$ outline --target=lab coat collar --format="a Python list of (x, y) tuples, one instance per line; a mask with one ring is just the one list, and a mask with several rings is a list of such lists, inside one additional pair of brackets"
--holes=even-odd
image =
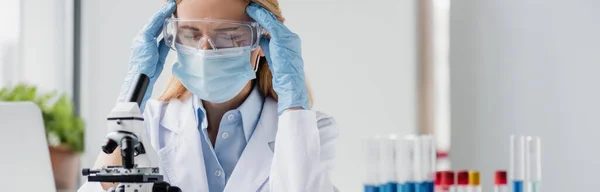
[[(264, 101), (261, 114), (256, 127), (243, 152), (225, 188), (224, 192), (256, 191), (263, 185), (268, 178), (270, 173), (270, 168), (274, 152), (272, 147), (274, 142), (277, 131), (278, 120), (277, 103), (278, 102), (268, 96)], [(199, 137), (199, 133), (197, 127), (197, 121), (195, 121), (196, 111), (193, 107), (193, 97), (190, 97), (183, 101), (175, 99), (171, 100), (166, 108), (160, 124), (165, 128), (179, 135), (173, 143), (181, 143), (176, 146), (161, 156), (161, 161), (168, 162), (175, 160), (174, 158), (181, 160), (186, 159), (186, 163), (191, 163), (197, 165), (186, 168), (173, 168), (165, 167), (171, 177), (181, 177), (178, 179), (191, 178), (198, 178), (198, 183), (181, 183), (193, 189), (208, 189), (205, 176), (205, 167), (200, 146)], [(189, 158), (181, 158), (184, 156)]]
[[(258, 86), (254, 85), (250, 93), (243, 103), (236, 109), (240, 111), (241, 116), (242, 120), (242, 125), (246, 142), (248, 142), (251, 136), (257, 125), (258, 120), (260, 117), (261, 113), (264, 103), (264, 97), (260, 93)], [(206, 114), (206, 111), (203, 106), (201, 99), (194, 95), (192, 103), (196, 113), (196, 121), (201, 123), (200, 128), (203, 130), (208, 128), (208, 122)], [(202, 119), (197, 118), (202, 116)]]
[(191, 108), (193, 100), (192, 97), (188, 97), (188, 98), (184, 100), (176, 99), (171, 99), (168, 103), (168, 105), (165, 110), (164, 115), (161, 120), (160, 123), (163, 127), (177, 134), (181, 133), (182, 128), (187, 124), (191, 123), (195, 120), (194, 113), (193, 109)]
[(224, 192), (256, 191), (266, 181), (270, 173), (270, 168), (274, 152), (270, 146), (274, 142), (277, 131), (278, 120), (277, 103), (274, 99), (267, 97), (263, 105), (261, 116), (254, 132), (242, 154), (225, 188)]
[(192, 106), (193, 97), (189, 97), (182, 101), (178, 99), (174, 99), (170, 100), (164, 112), (160, 122), (162, 127), (176, 133), (166, 141), (167, 145), (162, 148), (157, 150), (162, 168), (168, 177), (169, 182), (178, 186), (185, 191), (208, 191), (206, 175), (206, 170), (201, 145), (201, 141), (194, 110)]
[(257, 125), (258, 120), (259, 120), (264, 103), (264, 97), (260, 93), (257, 85), (254, 85), (254, 87), (249, 95), (246, 99), (241, 105), (238, 109), (241, 115), (244, 133), (245, 138), (247, 143), (248, 142)]

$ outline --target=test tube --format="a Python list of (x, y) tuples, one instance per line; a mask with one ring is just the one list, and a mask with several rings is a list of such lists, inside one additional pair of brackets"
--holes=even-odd
[(423, 167), (423, 153), (421, 141), (421, 137), (414, 137), (414, 142), (412, 152), (413, 150), (413, 177), (414, 181), (415, 189), (416, 192), (423, 192), (420, 188), (421, 183), (424, 182)]
[(457, 182), (456, 191), (459, 192), (468, 192), (469, 178), (469, 172), (465, 170), (466, 171), (458, 171), (457, 174)]
[(365, 139), (364, 146), (365, 159), (366, 163), (365, 170), (366, 174), (363, 182), (364, 188), (364, 192), (379, 192), (379, 175), (378, 177), (379, 165), (378, 167), (379, 162), (380, 154), (379, 156), (380, 148), (380, 136), (375, 136), (377, 137)]
[(512, 135), (510, 138), (510, 168), (509, 172), (512, 185), (512, 192), (523, 192), (523, 185), (525, 170), (524, 166), (525, 164), (525, 140), (524, 136), (519, 135), (519, 136)]
[(435, 176), (434, 165), (432, 161), (432, 157), (433, 153), (432, 151), (434, 147), (433, 142), (433, 138), (429, 135), (421, 135), (419, 139), (418, 145), (420, 145), (417, 149), (421, 157), (418, 162), (420, 163), (420, 168), (419, 173), (420, 171), (419, 177), (420, 176), (419, 182), (417, 186), (417, 192), (433, 192), (433, 181)]
[(413, 159), (414, 153), (415, 135), (408, 135), (403, 139), (398, 139), (396, 147), (396, 176), (398, 185), (397, 186), (397, 192), (415, 192), (414, 183), (414, 166)]
[(427, 182), (427, 192), (434, 192), (434, 184), (436, 173), (436, 164), (437, 150), (435, 140), (433, 136), (432, 135), (428, 135), (427, 137), (427, 141), (429, 146), (426, 147), (428, 154), (428, 159), (429, 167), (428, 165), (426, 184)]
[(416, 188), (416, 184), (419, 176), (418, 172), (420, 171), (418, 161), (420, 159), (417, 145), (419, 141), (418, 137), (411, 135), (407, 135), (402, 142), (405, 147), (401, 149), (403, 149), (406, 156), (403, 158), (405, 162), (402, 166), (404, 170), (403, 174), (401, 178), (403, 180), (403, 184), (399, 186), (398, 191), (401, 192), (415, 192), (417, 187)]
[(533, 137), (529, 136), (526, 140), (526, 163), (527, 161), (526, 176), (527, 186), (528, 192), (541, 192), (541, 176), (542, 178), (541, 171), (542, 167), (541, 162), (541, 139), (538, 137)]
[(454, 187), (455, 183), (454, 172), (450, 171), (443, 171), (441, 174), (441, 179), (440, 183), (441, 187), (441, 192), (456, 192), (455, 185)]
[(468, 191), (471, 192), (482, 192), (482, 190), (480, 182), (480, 172), (476, 171), (470, 171), (468, 172), (469, 182), (469, 186)]
[(430, 184), (430, 192), (435, 192), (435, 181), (436, 181), (438, 176), (437, 171), (438, 166), (437, 165), (437, 145), (434, 138), (433, 140), (432, 138), (431, 155), (431, 160), (432, 171), (431, 169), (432, 180)]
[(396, 192), (396, 176), (395, 155), (395, 151), (397, 136), (392, 134), (387, 138), (382, 138), (379, 143), (380, 144), (379, 161), (379, 171), (380, 175), (379, 180), (380, 178), (379, 184), (380, 184), (379, 188), (379, 192)]
[(499, 170), (495, 172), (495, 179), (494, 192), (508, 192), (507, 179), (507, 174), (505, 170)]
[(435, 184), (434, 191), (437, 192), (441, 192), (442, 190), (441, 185), (442, 171), (436, 171), (436, 174), (434, 184)]

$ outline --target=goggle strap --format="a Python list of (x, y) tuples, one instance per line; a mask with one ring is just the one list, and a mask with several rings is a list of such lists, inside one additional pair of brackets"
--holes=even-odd
[(261, 58), (263, 57), (259, 56), (256, 60), (254, 68), (254, 69), (255, 74), (258, 70)]

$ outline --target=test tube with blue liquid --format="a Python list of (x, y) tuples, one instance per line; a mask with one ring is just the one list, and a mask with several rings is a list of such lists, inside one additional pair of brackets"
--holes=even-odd
[(429, 137), (431, 138), (430, 147), (430, 157), (429, 161), (431, 169), (429, 170), (428, 185), (428, 191), (430, 192), (434, 192), (435, 190), (435, 184), (437, 169), (437, 145), (434, 138), (433, 137)]
[(397, 136), (393, 134), (386, 138), (382, 138), (379, 143), (380, 143), (379, 162), (379, 180), (380, 178), (379, 185), (379, 192), (397, 192), (396, 171), (396, 167), (395, 163), (396, 155), (396, 150)]
[(397, 192), (415, 192), (414, 165), (414, 146), (418, 139), (413, 135), (408, 135), (401, 139), (397, 140), (396, 151), (396, 170)]
[(541, 139), (538, 137), (534, 137), (528, 136), (526, 139), (526, 163), (527, 161), (526, 170), (526, 183), (528, 192), (541, 192), (541, 179), (542, 175), (541, 171), (542, 167), (541, 162)]
[(364, 143), (365, 165), (365, 177), (363, 182), (364, 188), (364, 192), (379, 192), (380, 181), (378, 171), (379, 173), (380, 143), (381, 137), (377, 136), (373, 138), (368, 138)]
[(424, 153), (422, 142), (422, 137), (420, 136), (416, 136), (414, 140), (413, 149), (413, 176), (414, 180), (415, 192), (426, 192), (424, 187), (425, 181), (426, 176), (425, 175), (424, 169), (425, 165), (423, 165), (428, 163), (425, 161), (426, 157), (423, 153)]
[(525, 171), (525, 136), (518, 136), (512, 135), (510, 138), (510, 168), (509, 172), (512, 186), (512, 192), (523, 192), (523, 187)]
[(436, 154), (435, 145), (433, 141), (433, 137), (430, 135), (424, 135), (420, 137), (420, 143), (421, 147), (420, 147), (422, 159), (421, 157), (421, 174), (422, 180), (417, 189), (417, 192), (434, 192), (435, 168), (435, 156)]

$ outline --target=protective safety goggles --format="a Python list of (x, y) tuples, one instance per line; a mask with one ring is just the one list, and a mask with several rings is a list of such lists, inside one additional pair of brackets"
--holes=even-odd
[(176, 44), (183, 45), (189, 48), (194, 48), (198, 50), (225, 50), (233, 48), (249, 48), (253, 51), (258, 45), (261, 34), (265, 34), (265, 30), (256, 22), (246, 22), (212, 19), (188, 19), (170, 18), (165, 21), (163, 32), (163, 36), (166, 44), (173, 50), (178, 51)]

